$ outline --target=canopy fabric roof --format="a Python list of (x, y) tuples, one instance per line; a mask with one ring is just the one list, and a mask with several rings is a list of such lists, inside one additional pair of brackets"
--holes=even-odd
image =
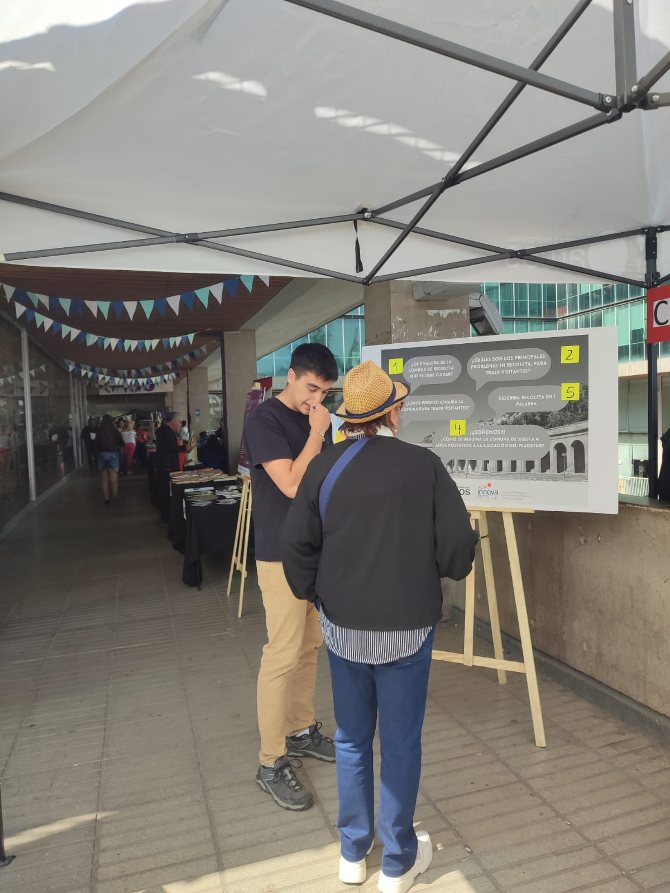
[[(216, 273), (224, 262), (238, 273), (313, 275), (331, 271), (343, 277), (368, 278), (400, 230), (364, 218), (357, 226), (363, 270), (356, 272), (352, 214), (362, 208), (378, 210), (398, 198), (439, 184), (516, 83), (512, 79), (330, 15), (338, 3), (290, 0), (55, 0), (6, 0), (0, 25), (0, 93), (3, 97), (3, 126), (0, 130), (0, 191), (124, 222), (128, 228), (6, 201), (0, 203), (0, 250), (8, 261), (53, 266)], [(670, 6), (665, 0), (494, 0), (352, 0), (352, 8), (527, 69), (574, 8), (575, 22), (538, 70), (567, 84), (580, 101), (529, 84), (461, 170), (462, 181), (450, 185), (421, 219), (421, 227), (481, 243), (479, 248), (412, 233), (376, 273), (392, 277), (423, 269), (418, 278), (535, 281), (585, 280), (587, 269), (642, 282), (646, 273), (644, 236), (565, 249), (544, 255), (577, 269), (552, 268), (500, 253), (670, 223), (670, 181), (667, 158), (670, 141), (670, 109), (664, 108), (669, 88)], [(583, 133), (476, 177), (477, 166), (586, 119)], [(218, 237), (187, 245), (183, 235), (342, 215), (348, 220), (323, 225)], [(162, 243), (124, 249), (55, 255), (50, 249), (158, 237)], [(427, 197), (377, 215), (406, 225)], [(669, 235), (660, 236), (659, 261), (662, 275), (670, 270)], [(445, 264), (487, 256), (499, 258), (485, 265), (443, 270)], [(654, 68), (658, 76), (650, 93), (641, 78)], [(257, 256), (282, 258), (289, 266)]]

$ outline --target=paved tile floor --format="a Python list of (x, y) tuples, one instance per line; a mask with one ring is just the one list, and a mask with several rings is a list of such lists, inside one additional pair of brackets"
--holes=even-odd
[[(346, 889), (337, 880), (336, 794), (333, 767), (309, 761), (303, 773), (317, 800), (313, 809), (299, 814), (282, 813), (256, 786), (255, 680), (264, 633), (262, 606), (252, 580), (242, 622), (225, 596), (226, 567), (209, 561), (202, 592), (181, 585), (180, 556), (172, 550), (148, 500), (143, 478), (124, 479), (118, 505), (104, 509), (94, 476), (81, 472), (22, 521), (0, 548), (2, 586), (0, 593), (0, 761), (8, 852), (18, 855), (14, 864), (0, 872), (0, 892), (29, 893), (258, 893), (273, 891), (319, 893)], [(540, 680), (549, 747), (540, 751), (533, 746), (523, 679), (514, 677), (501, 688), (490, 671), (434, 664), (425, 733), (425, 763), (416, 823), (431, 832), (436, 851), (432, 867), (415, 889), (443, 893), (533, 893), (670, 891), (670, 750), (550, 681)], [(326, 661), (321, 662), (318, 693), (319, 716), (330, 731), (333, 724)], [(369, 859), (370, 875), (364, 890), (375, 890), (381, 855), (377, 846)], [(459, 630), (444, 626), (439, 633), (439, 644), (457, 649)]]

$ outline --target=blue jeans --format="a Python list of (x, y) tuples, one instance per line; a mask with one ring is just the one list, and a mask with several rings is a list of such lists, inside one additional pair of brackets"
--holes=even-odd
[(378, 715), (381, 753), (381, 784), (378, 831), (383, 847), (382, 871), (389, 877), (397, 877), (409, 870), (416, 860), (417, 842), (413, 821), (421, 770), (421, 735), (426, 703), (433, 637), (433, 630), (416, 654), (387, 664), (373, 665), (350, 662), (328, 651), (330, 664), (337, 731), (335, 739), (337, 779), (340, 808), (338, 826), (341, 837), (341, 853), (346, 860), (354, 862), (364, 858), (374, 838), (374, 802), (373, 743)]

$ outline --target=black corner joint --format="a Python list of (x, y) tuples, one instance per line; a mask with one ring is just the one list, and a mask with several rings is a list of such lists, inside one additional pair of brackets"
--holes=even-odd
[(645, 256), (647, 268), (647, 272), (645, 276), (645, 285), (647, 289), (655, 287), (660, 279), (660, 274), (657, 268), (658, 248), (657, 227), (649, 227), (645, 229)]
[(198, 233), (180, 233), (175, 235), (175, 242), (180, 243), (189, 243), (194, 244), (201, 241)]

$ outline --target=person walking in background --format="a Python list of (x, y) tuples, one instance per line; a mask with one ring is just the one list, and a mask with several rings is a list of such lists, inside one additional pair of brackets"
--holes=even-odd
[(298, 600), (317, 605), (329, 657), (337, 731), (335, 741), (341, 846), (339, 877), (343, 883), (362, 884), (366, 878), (366, 856), (373, 846), (375, 833), (373, 742), (378, 722), (381, 753), (381, 788), (377, 831), (384, 847), (378, 889), (383, 893), (405, 893), (432, 862), (432, 845), (427, 832), (415, 832), (413, 822), (421, 770), (421, 738), (427, 695), (434, 629), (442, 613), (441, 577), (463, 579), (471, 569), (478, 539), (458, 489), (440, 459), (428, 449), (396, 439), (398, 423), (407, 388), (369, 360), (349, 371), (344, 382), (344, 403), (337, 412), (346, 440), (314, 459), (307, 469), (284, 524), (282, 542), (283, 566), (288, 584)]
[(136, 448), (137, 436), (134, 427), (134, 423), (132, 419), (125, 419), (121, 434), (124, 446), (124, 455), (123, 468), (124, 474), (128, 474), (132, 473), (132, 463)]
[(103, 418), (95, 439), (98, 469), (102, 475), (102, 487), (105, 504), (110, 505), (111, 499), (115, 499), (118, 494), (118, 475), (120, 464), (120, 455), (124, 447), (123, 439), (111, 416), (107, 414)]
[(156, 434), (156, 469), (160, 472), (167, 473), (180, 470), (180, 455), (185, 455), (188, 450), (188, 445), (182, 443), (178, 435), (180, 428), (180, 421), (176, 412), (168, 412), (164, 417), (163, 421)]
[(96, 466), (96, 449), (95, 445), (96, 433), (95, 421), (91, 416), (82, 430), (80, 436), (82, 442), (85, 450), (90, 470), (94, 470)]
[(311, 757), (330, 762), (335, 760), (333, 741), (322, 734), (315, 716), (314, 697), (318, 648), (323, 642), (317, 613), (312, 604), (295, 600), (285, 578), (281, 563), (280, 533), (292, 500), (308, 465), (329, 441), (330, 416), (322, 403), (338, 376), (338, 367), (333, 354), (322, 344), (302, 344), (292, 354), (286, 387), (279, 395), (263, 402), (248, 416), (243, 435), (250, 461), (257, 574), (265, 611), (268, 641), (264, 647), (258, 679), (257, 702), (261, 747), (256, 782), (281, 808), (298, 811), (312, 807), (313, 796), (304, 789), (295, 773), (290, 757)]
[(145, 467), (147, 459), (147, 445), (149, 438), (149, 431), (141, 424), (136, 430), (136, 456), (141, 466)]

